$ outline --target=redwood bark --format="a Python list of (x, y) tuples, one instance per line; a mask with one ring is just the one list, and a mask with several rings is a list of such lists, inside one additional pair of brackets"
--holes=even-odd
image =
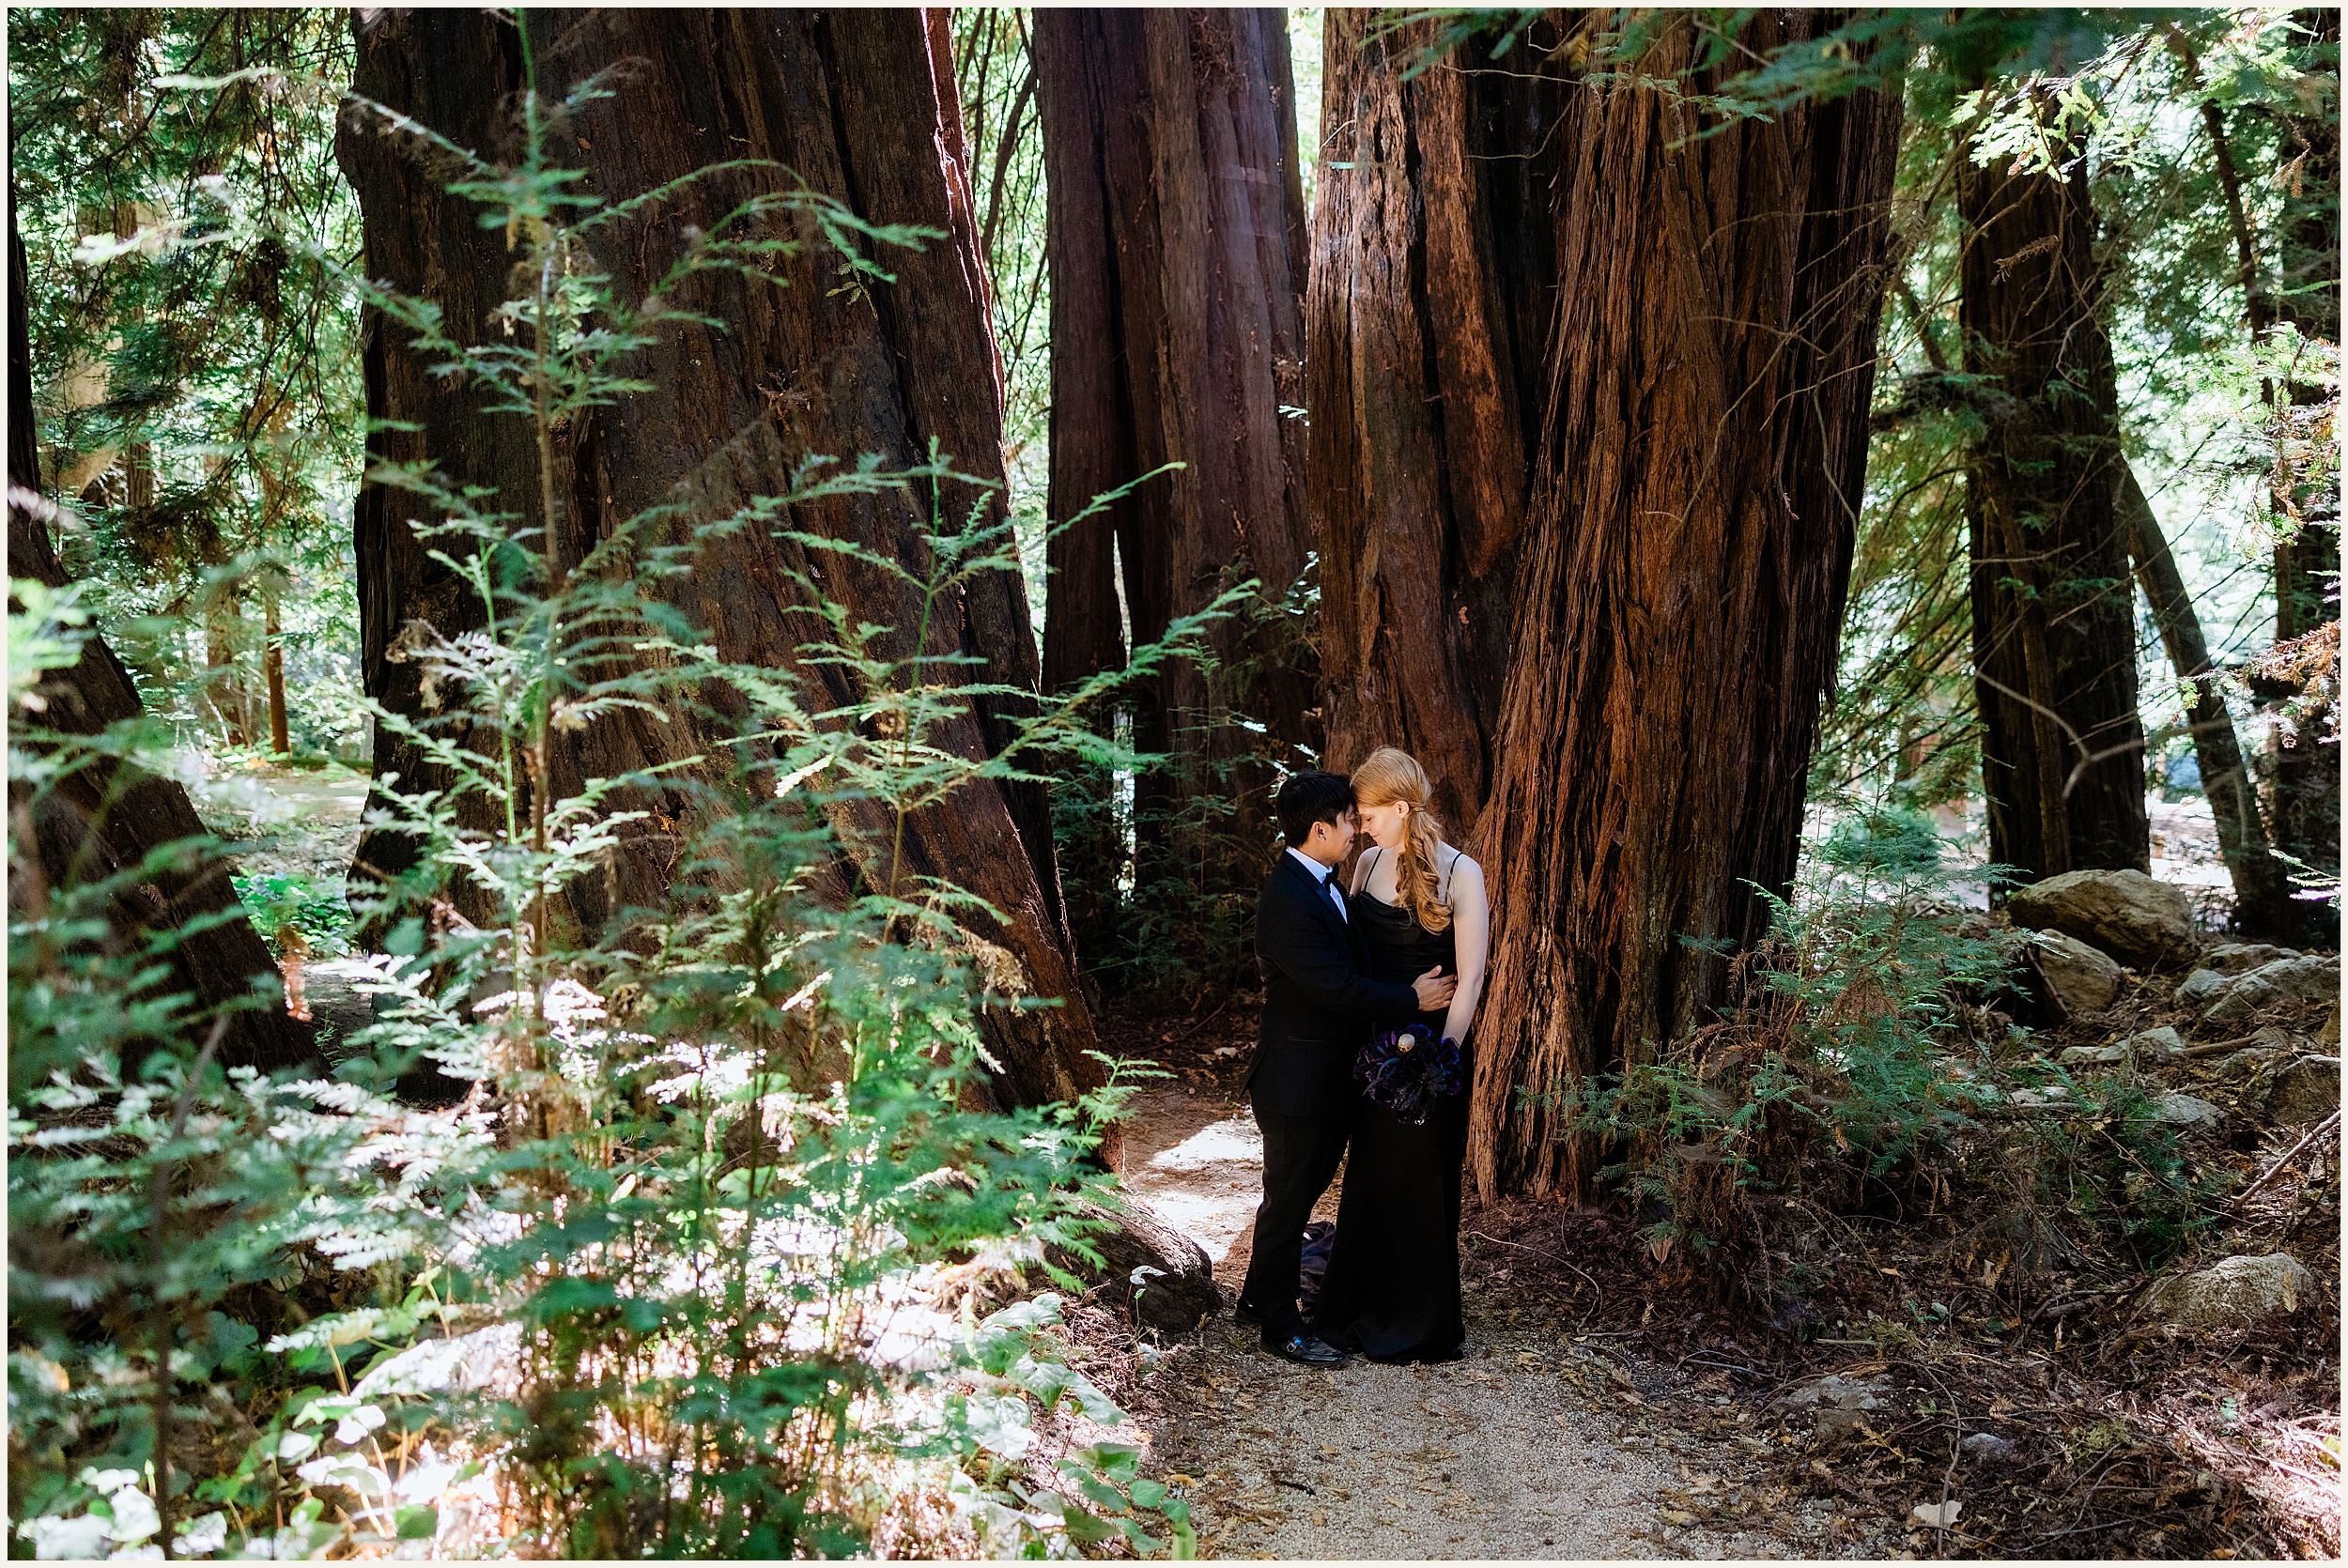
[[(1578, 1084), (1687, 1031), (1723, 998), (1727, 948), (1761, 935), (1768, 911), (1750, 884), (1784, 891), (1795, 868), (1809, 753), (1833, 661), (1863, 474), (1899, 105), (1874, 93), (1708, 131), (1682, 95), (1574, 79), (1575, 38), (1602, 23), (1595, 12), (1544, 24), (1497, 70), (1466, 51), (1405, 85), (1398, 58), (1426, 29), (1372, 43), (1360, 16), (1332, 11), (1311, 309), (1315, 484), (1326, 527), (1324, 625), (1335, 761), (1386, 740), (1415, 749), (1486, 869), (1495, 919), (1487, 1002), (1475, 1027), (1470, 1162), (1481, 1191), (1587, 1192), (1595, 1153), (1572, 1128)], [(1831, 15), (1766, 12), (1741, 40), (1759, 52), (1831, 28)], [(1697, 42), (1682, 25), (1636, 64), (1649, 77), (1691, 71)]]
[[(1168, 665), (1137, 696), (1137, 743), (1170, 755), (1169, 765), (1141, 781), (1139, 806), (1164, 810), (1197, 798), (1230, 799), (1241, 812), (1233, 828), (1188, 827), (1144, 842), (1136, 876), (1143, 886), (1172, 877), (1207, 895), (1255, 885), (1275, 760), (1294, 765), (1318, 746), (1308, 630), (1278, 607), (1307, 561), (1303, 423), (1280, 412), (1303, 405), (1304, 219), (1287, 33), (1278, 10), (1039, 9), (1033, 48), (1049, 186), (1047, 242), (1053, 301), (1052, 515), (1070, 518), (1096, 496), (1171, 460), (1185, 466), (1055, 540), (1045, 628), (1046, 684), (1060, 685), (1123, 662), (1109, 559), (1115, 539), (1135, 641), (1151, 642), (1228, 587), (1253, 576), (1263, 586), (1253, 614), (1218, 623), (1207, 637), (1212, 658)], [(1269, 728), (1270, 748), (1242, 721), (1252, 715)]]
[(2093, 251), (2094, 222), (2083, 153), (2076, 152), (2067, 177), (1967, 163), (1960, 171), (1960, 315), (1967, 373), (1994, 378), (2003, 400), (1969, 464), (1967, 488), (1977, 686), (1991, 860), (2019, 868), (2025, 881), (2084, 869), (2149, 868), (2149, 844), (2127, 531), (2115, 511), (2119, 464), (2111, 352), (2097, 315), (2100, 288)]
[(1435, 813), (1459, 834), (1475, 828), (1491, 784), (1515, 595), (1548, 385), (1548, 348), (1560, 280), (1555, 183), (1564, 162), (1571, 83), (1556, 70), (1473, 69), (1469, 50), (1406, 83), (1395, 56), (1417, 33), (1394, 45), (1369, 41), (1373, 12), (1331, 8), (1325, 25), (1322, 147), (1308, 308), (1312, 495), (1321, 533), (1321, 653), (1330, 768), (1348, 770), (1382, 744), (1402, 746), (1429, 770)]
[[(801, 251), (776, 265), (784, 286), (703, 273), (675, 300), (725, 325), (675, 324), (628, 369), (654, 386), (563, 431), (555, 538), (571, 563), (617, 523), (657, 504), (682, 506), (660, 542), (790, 486), (795, 466), (809, 455), (876, 453), (891, 467), (922, 461), (934, 438), (962, 472), (1000, 484), (1000, 391), (950, 76), (938, 73), (933, 20), (914, 10), (609, 12), (528, 12), (541, 97), (625, 60), (620, 97), (590, 104), (564, 132), (596, 192), (617, 202), (728, 160), (771, 160), (792, 172), (741, 168), (701, 180), (665, 205), (595, 231), (594, 260), (625, 297), (640, 298), (703, 231), (753, 194), (804, 181), (875, 222), (926, 224), (947, 238), (874, 257), (897, 281), (847, 289), (810, 223)], [(983, 782), (911, 817), (899, 864), (878, 807), (842, 804), (834, 817), (856, 873), (876, 884), (942, 876), (987, 899), (1008, 918), (981, 924), (990, 979), (1062, 1006), (984, 1014), (1002, 1102), (1062, 1100), (1100, 1082), (1090, 1020), (1074, 989), (1042, 787)], [(790, 573), (804, 572), (860, 621), (899, 628), (891, 652), (908, 654), (919, 599), (886, 574), (746, 528), (702, 545), (689, 573), (662, 586), (727, 658), (790, 672), (819, 708), (853, 699), (844, 673), (798, 653), (817, 628)], [(504, 296), (508, 256), (434, 170), (356, 118), (347, 119), (337, 150), (361, 196), (370, 274), (440, 301), (455, 335), (485, 333), (484, 313)], [(414, 11), (361, 21), (358, 91), (492, 154), (510, 154), (507, 98), (522, 85), (519, 42), (509, 23), (476, 12)], [(379, 456), (431, 457), (448, 477), (487, 485), (537, 522), (530, 430), (440, 389), (422, 357), (378, 320), (366, 350), (370, 413), (424, 425), (376, 437)], [(392, 636), (411, 616), (459, 631), (474, 612), (423, 559), (407, 523), (413, 500), (370, 485), (360, 502), (359, 558), (368, 688), (400, 712), (419, 711), (413, 674), (386, 658)], [(1018, 574), (988, 573), (932, 614), (927, 653), (978, 658), (949, 676), (1036, 690), (1038, 656)], [(854, 542), (925, 570), (917, 527), (932, 509), (955, 525), (975, 506), (999, 519), (1001, 491), (949, 483), (942, 492), (828, 500), (795, 507), (782, 526)], [(682, 792), (644, 791), (631, 802), (657, 819), (627, 840), (609, 883), (568, 889), (568, 915), (585, 931), (665, 897), (692, 801)], [(564, 739), (557, 789), (714, 749), (726, 735), (622, 714)], [(936, 738), (975, 759), (1007, 744), (1022, 699), (991, 699)], [(378, 774), (416, 764), (378, 733)], [(740, 709), (733, 693), (703, 693), (721, 712)], [(397, 856), (378, 837), (362, 853)]]
[[(2337, 464), (2311, 463), (2315, 484), (2299, 485), (2289, 499), (2296, 524), (2276, 549), (2277, 642), (2298, 643), (2305, 653), (2285, 662), (2298, 670), (2285, 690), (2260, 694), (2300, 697), (2302, 712), (2276, 731), (2270, 792), (2276, 845), (2325, 875), (2337, 876), (2340, 866), (2340, 761), (2338, 730), (2339, 673), (2336, 632), (2326, 653), (2314, 635), (2339, 620), (2340, 488)], [(2340, 13), (2325, 7), (2293, 13), (2306, 38), (2293, 53), (2294, 64), (2308, 79), (2329, 82), (2331, 96), (2295, 114), (2277, 115), (2283, 136), (2279, 156), (2290, 192), (2278, 246), (2282, 281), (2275, 314), (2308, 337), (2338, 346), (2340, 337), (2340, 150), (2339, 102)], [(2339, 911), (2311, 901), (2301, 903), (2301, 941), (2338, 944)], [(2337, 392), (2313, 379), (2286, 382), (2287, 399), (2297, 408), (2337, 407)]]
[[(314, 1031), (286, 1013), (278, 970), (259, 934), (240, 912), (230, 860), (211, 856), (188, 869), (166, 869), (113, 901), (107, 913), (113, 940), (134, 951), (156, 932), (179, 930), (161, 993), (188, 992), (200, 1011), (260, 1000), (232, 1016), (218, 1051), (221, 1063), (269, 1070), (307, 1068), (316, 1062)], [(10, 807), (22, 809), (36, 840), (30, 857), (50, 888), (101, 881), (138, 865), (157, 850), (207, 834), (182, 786), (125, 763), (84, 768), (38, 796), (10, 785)], [(40, 502), (37, 438), (32, 412), (28, 322), (23, 285), (26, 254), (17, 231), (12, 190), (8, 213), (10, 252), (8, 556), (9, 575), (63, 588), (70, 580), (55, 555)], [(73, 667), (49, 672), (36, 690), (46, 705), (38, 719), (44, 729), (87, 736), (141, 715), (141, 701), (129, 673), (101, 637), (92, 636)], [(11, 855), (10, 899), (30, 896), (20, 880), (34, 875), (34, 867)], [(224, 912), (239, 912), (216, 925), (201, 923)]]

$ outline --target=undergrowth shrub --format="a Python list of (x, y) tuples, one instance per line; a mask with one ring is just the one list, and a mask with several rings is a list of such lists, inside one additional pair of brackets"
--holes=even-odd
[(1604, 1137), (1619, 1158), (1604, 1170), (1642, 1209), (1650, 1251), (1685, 1279), (1760, 1304), (1815, 1284), (1790, 1242), (1826, 1216), (1946, 1207), (1952, 1174), (1975, 1173), (1974, 1245), (1995, 1281), (2082, 1266), (2100, 1248), (2149, 1271), (2188, 1250), (2215, 1220), (2227, 1176), (2201, 1167), (2134, 1073), (2079, 1081), (2032, 1049), (2030, 1033), (1985, 1003), (2025, 1000), (2018, 949), (2028, 937), (1959, 902), (1956, 884), (1984, 875), (1950, 868), (1928, 819), (1901, 807), (1855, 811), (1819, 844), (1791, 899), (1772, 898), (1769, 938), (1734, 961), (1730, 1014), (1582, 1089), (1578, 1124)]
[(1578, 1125), (1605, 1138), (1621, 1159), (1602, 1171), (1650, 1207), (1649, 1249), (1723, 1288), (1766, 1299), (1778, 1286), (1764, 1215), (1799, 1201), (1846, 1202), (1864, 1180), (1881, 1180), (1964, 1126), (1982, 1090), (1946, 1067), (1951, 1053), (1972, 1044), (1972, 1003), (2010, 981), (2016, 937), (1963, 910), (1930, 821), (1909, 810), (1881, 807), (1854, 814), (1820, 844), (1791, 899), (1765, 893), (1772, 914), (1768, 939), (1735, 959), (1729, 991), (1738, 1000), (1731, 1014), (1583, 1086)]
[[(434, 713), (373, 715), (441, 764), (447, 787), (381, 792), (424, 853), (363, 913), (387, 937), (366, 981), (378, 1019), (326, 1078), (220, 1070), (215, 1020), (184, 996), (153, 995), (171, 930), (127, 949), (104, 915), (123, 879), (10, 887), (10, 1499), (17, 1538), (42, 1554), (793, 1556), (955, 1548), (1052, 1557), (1117, 1536), (1133, 1551), (1189, 1553), (1187, 1514), (1108, 1434), (1051, 1456), (1037, 1418), (1112, 1429), (1122, 1416), (1056, 1348), (1057, 1298), (1015, 1303), (984, 1318), (940, 1285), (981, 1268), (1035, 1269), (1074, 1287), (1054, 1257), (1096, 1258), (1080, 1208), (1112, 1184), (1092, 1159), (1131, 1078), (1068, 1105), (976, 1110), (984, 1007), (1038, 1005), (989, 990), (964, 921), (993, 913), (947, 882), (908, 879), (837, 895), (842, 820), (904, 821), (979, 779), (1032, 778), (1050, 759), (1131, 770), (1095, 716), (1120, 687), (1189, 648), (1226, 604), (1179, 622), (1120, 671), (1042, 701), (996, 755), (965, 757), (938, 736), (993, 689), (815, 592), (809, 658), (847, 677), (851, 700), (815, 702), (784, 674), (720, 663), (654, 588), (691, 558), (670, 515), (631, 519), (566, 571), (533, 524), (416, 465), (373, 476), (426, 499), (444, 520), (417, 531), (481, 603), (487, 630), (453, 639), (415, 625), (402, 643), (440, 698)], [(563, 109), (606, 88), (590, 81), (561, 106), (521, 95), (522, 161), (502, 167), (405, 125), (464, 171), (453, 185), (517, 247), (512, 338), (459, 346), (428, 305), (351, 280), (504, 416), (530, 422), (548, 465), (556, 419), (640, 390), (625, 371), (665, 300), (626, 309), (586, 267), (577, 230), (608, 215), (547, 154)], [(545, 914), (566, 883), (600, 873), (645, 773), (552, 792), (551, 737), (626, 707), (687, 712), (729, 738), (658, 780), (696, 801), (668, 898), (592, 933), (557, 930)], [(859, 553), (935, 603), (978, 573), (1017, 569), (1011, 526), (942, 515), (949, 458), (906, 469), (811, 460), (794, 489), (689, 530), (786, 529), (789, 508), (817, 496), (906, 489), (934, 499), (915, 562)], [(96, 758), (152, 759), (155, 737), (131, 725), (88, 741), (30, 730), (18, 671), (70, 663), (80, 633), (70, 601), (22, 584), (12, 619), (12, 806)], [(674, 277), (720, 267), (763, 276), (797, 213), (877, 283), (849, 239), (919, 244), (802, 189), (756, 200), (703, 237)], [(454, 1105), (403, 1104), (394, 1087), (426, 1059), (468, 1088)], [(307, 890), (248, 884), (246, 899), (300, 930)], [(731, 728), (697, 694), (719, 687), (740, 699)], [(160, 852), (184, 859), (220, 853), (209, 839)]]

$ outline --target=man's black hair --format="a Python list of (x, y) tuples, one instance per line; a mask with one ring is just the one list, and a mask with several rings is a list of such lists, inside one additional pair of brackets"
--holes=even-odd
[(1276, 794), (1274, 810), (1288, 846), (1300, 848), (1308, 840), (1312, 825), (1318, 822), (1336, 825), (1339, 818), (1353, 806), (1352, 789), (1347, 776), (1327, 772), (1310, 771), (1294, 774), (1284, 781)]

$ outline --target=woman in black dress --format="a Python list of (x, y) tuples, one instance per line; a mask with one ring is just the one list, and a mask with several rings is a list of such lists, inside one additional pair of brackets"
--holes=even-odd
[[(1414, 1125), (1365, 1097), (1345, 1161), (1335, 1246), (1314, 1310), (1314, 1330), (1324, 1342), (1383, 1361), (1437, 1361), (1457, 1359), (1464, 1340), (1457, 1241), (1469, 1099), (1464, 1092), (1439, 1099), (1425, 1122)], [(1405, 984), (1437, 964), (1460, 980), (1449, 1008), (1419, 1017), (1436, 1038), (1458, 1040), (1467, 1068), (1468, 1030), (1480, 996), (1489, 938), (1489, 914), (1480, 867), (1442, 839), (1440, 825), (1427, 809), (1428, 780), (1415, 761), (1391, 747), (1378, 749), (1352, 776), (1361, 826), (1375, 845), (1357, 859), (1347, 911), (1367, 938), (1375, 978)]]

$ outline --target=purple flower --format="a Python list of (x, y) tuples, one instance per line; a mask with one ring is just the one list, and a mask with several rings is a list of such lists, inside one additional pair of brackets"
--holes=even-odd
[(1427, 1122), (1437, 1099), (1460, 1094), (1465, 1087), (1459, 1043), (1448, 1038), (1437, 1040), (1428, 1026), (1414, 1023), (1377, 1037), (1358, 1053), (1353, 1070), (1369, 1099), (1392, 1111), (1399, 1121), (1411, 1126)]

